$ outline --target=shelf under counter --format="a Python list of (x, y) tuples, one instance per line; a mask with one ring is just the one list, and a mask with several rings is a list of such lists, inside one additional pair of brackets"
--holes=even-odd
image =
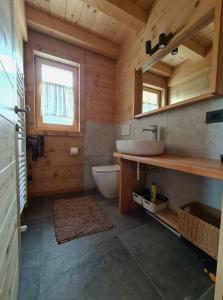
[(178, 232), (179, 231), (178, 222), (178, 217), (176, 212), (169, 208), (165, 208), (165, 209), (159, 211), (153, 214), (156, 216), (156, 217), (171, 227), (176, 231)]
[(114, 157), (131, 161), (150, 165), (169, 169), (186, 173), (212, 178), (216, 179), (223, 180), (223, 164), (220, 160), (207, 159), (192, 157), (183, 156), (167, 154), (163, 154), (158, 156), (138, 156), (119, 153), (115, 152), (113, 155)]

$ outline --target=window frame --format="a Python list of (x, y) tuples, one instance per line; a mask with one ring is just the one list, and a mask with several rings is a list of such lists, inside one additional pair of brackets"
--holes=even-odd
[[(80, 117), (81, 119), (80, 112), (80, 65), (77, 63), (66, 64), (66, 63), (51, 59), (45, 58), (35, 55), (34, 59), (35, 91), (35, 110), (36, 128), (42, 130), (52, 131), (75, 132), (80, 133)], [(71, 125), (51, 124), (43, 123), (43, 119), (41, 113), (41, 92), (40, 92), (42, 80), (42, 74), (41, 69), (43, 64), (73, 72), (73, 83), (74, 99), (73, 97), (74, 105), (74, 123)]]

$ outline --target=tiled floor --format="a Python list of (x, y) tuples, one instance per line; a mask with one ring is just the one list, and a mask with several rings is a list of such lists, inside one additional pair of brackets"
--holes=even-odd
[(213, 300), (214, 286), (203, 272), (199, 260), (194, 252), (189, 248), (176, 236), (151, 218), (143, 211), (136, 212), (128, 216), (119, 214), (117, 210), (117, 201), (105, 199), (95, 192), (92, 196), (108, 214), (113, 222), (114, 229), (87, 236), (59, 245), (55, 241), (52, 211), (52, 200), (34, 201), (26, 210), (23, 217), (23, 223), (28, 225), (28, 231), (22, 234), (22, 258), (20, 292), (19, 300), (122, 300), (157, 300), (161, 299), (180, 300)]

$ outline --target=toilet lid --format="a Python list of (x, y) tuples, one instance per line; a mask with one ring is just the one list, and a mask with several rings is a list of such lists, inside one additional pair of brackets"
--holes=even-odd
[(108, 165), (106, 166), (96, 166), (92, 167), (92, 171), (97, 172), (116, 172), (120, 170), (120, 166), (118, 165)]

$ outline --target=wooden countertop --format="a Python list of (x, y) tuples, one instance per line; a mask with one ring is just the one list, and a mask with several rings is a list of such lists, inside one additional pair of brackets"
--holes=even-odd
[(119, 153), (115, 152), (113, 155), (114, 157), (128, 160), (142, 163), (150, 165), (169, 169), (191, 174), (223, 180), (223, 164), (220, 160), (206, 159), (197, 158), (182, 156), (166, 154), (155, 156), (145, 157), (147, 156), (136, 156)]

